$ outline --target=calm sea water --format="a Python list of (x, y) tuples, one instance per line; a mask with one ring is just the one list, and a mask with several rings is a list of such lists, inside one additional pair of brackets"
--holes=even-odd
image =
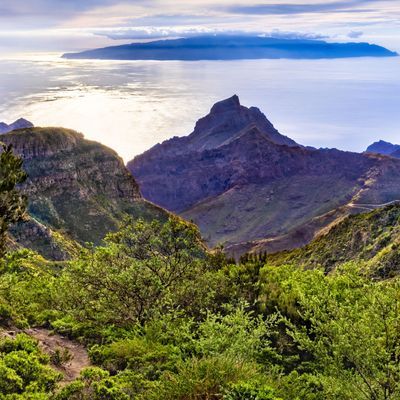
[(243, 105), (259, 107), (282, 133), (303, 144), (319, 147), (336, 147), (346, 150), (363, 151), (373, 140), (382, 139), (400, 143), (400, 58), (302, 61), (294, 60), (272, 60), (205, 62), (167, 62), (67, 61), (53, 55), (32, 58), (4, 59), (0, 61), (0, 121), (10, 122), (23, 116), (38, 126), (63, 126), (81, 131), (88, 138), (99, 141), (115, 149), (126, 161), (157, 143), (173, 136), (185, 135), (191, 132), (196, 120), (208, 112), (213, 103), (237, 93)]

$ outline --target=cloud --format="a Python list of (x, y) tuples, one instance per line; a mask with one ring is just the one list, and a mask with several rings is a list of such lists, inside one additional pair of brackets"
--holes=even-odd
[(124, 28), (104, 29), (92, 32), (97, 35), (102, 36), (115, 40), (132, 40), (155, 39), (165, 38), (188, 37), (207, 35), (249, 36), (261, 36), (285, 39), (326, 39), (330, 37), (322, 34), (307, 32), (297, 32), (283, 31), (276, 29), (268, 32), (264, 31), (251, 31), (222, 29), (198, 26), (184, 27), (159, 27), (150, 26), (146, 27), (128, 27)]
[(359, 38), (365, 34), (361, 31), (352, 31), (350, 32), (349, 32), (347, 36), (350, 38)]
[[(183, 25), (185, 26), (194, 24), (197, 25), (203, 23), (210, 23), (210, 15), (192, 14), (157, 14), (153, 15), (149, 15), (132, 19), (127, 22), (132, 26), (138, 27), (157, 26), (172, 26)], [(223, 22), (223, 18), (218, 19), (217, 15), (213, 15), (212, 19), (214, 23), (217, 19)]]
[(58, 25), (64, 21), (90, 9), (97, 6), (106, 6), (114, 0), (87, 0), (82, 1), (72, 0), (34, 0), (30, 1), (22, 0), (0, 0), (0, 29), (15, 29), (28, 30), (34, 28), (41, 29), (45, 27), (53, 27)]
[(351, 10), (355, 7), (359, 7), (364, 6), (369, 3), (376, 3), (376, 0), (352, 0), (348, 1), (337, 1), (331, 2), (309, 3), (273, 3), (259, 4), (240, 6), (230, 6), (225, 8), (226, 11), (237, 14), (264, 15), (278, 15), (316, 13), (339, 12), (344, 10), (349, 11), (358, 12), (371, 11), (366, 9), (362, 9)]
[[(360, 37), (359, 31), (363, 32), (364, 39), (381, 43), (390, 40), (400, 43), (398, 32), (400, 12), (400, 0), (205, 0), (28, 0), (0, 0), (0, 38), (3, 43), (16, 43), (12, 36), (19, 38), (19, 33), (24, 33), (23, 45), (34, 49), (39, 46), (43, 49), (46, 33), (51, 40), (59, 35), (66, 39), (54, 41), (54, 46), (63, 47), (63, 51), (72, 51), (78, 48), (104, 47), (113, 44), (115, 40), (128, 41), (164, 38), (197, 36), (206, 34), (261, 35), (288, 38), (327, 39), (339, 38), (341, 40)], [(40, 35), (35, 35), (33, 31), (40, 31)], [(67, 41), (71, 34), (71, 44)]]
[[(174, 27), (169, 26), (167, 27), (144, 26), (142, 27), (127, 27), (115, 28), (107, 29), (109, 28), (93, 31), (94, 35), (103, 36), (115, 40), (126, 40), (130, 39), (134, 40), (163, 38), (172, 37), (191, 37), (195, 36), (216, 34), (219, 32), (215, 29), (204, 27), (184, 27), (186, 26)], [(227, 35), (230, 32), (224, 31)]]
[(265, 34), (264, 36), (276, 38), (287, 39), (298, 39), (319, 40), (328, 39), (331, 37), (328, 35), (318, 33), (304, 32), (300, 32), (282, 31), (278, 29), (275, 29), (270, 32)]
[[(45, 27), (55, 27), (67, 21), (98, 10), (106, 10), (119, 4), (125, 2), (122, 0), (33, 0), (29, 1), (25, 0), (0, 0), (0, 28), (26, 29), (37, 28), (42, 29)], [(150, 5), (154, 0), (135, 0), (136, 6)]]
[(25, 0), (5, 0), (0, 8), (1, 15), (4, 17), (10, 16), (14, 17), (21, 16), (36, 16), (41, 15), (66, 17), (66, 15), (71, 15), (86, 11), (95, 7), (101, 7), (111, 5), (117, 2), (113, 0), (37, 0), (29, 2)]

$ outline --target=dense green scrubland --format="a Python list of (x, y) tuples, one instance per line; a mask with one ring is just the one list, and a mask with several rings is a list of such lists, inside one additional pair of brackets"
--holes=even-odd
[[(0, 399), (27, 399), (42, 400), (86, 399), (255, 400), (396, 399), (400, 397), (400, 334), (398, 312), (400, 305), (400, 281), (396, 274), (378, 273), (371, 261), (388, 257), (392, 260), (385, 267), (397, 271), (395, 259), (388, 256), (396, 254), (397, 206), (347, 220), (307, 248), (291, 254), (242, 257), (241, 263), (233, 263), (219, 251), (207, 251), (196, 227), (172, 215), (167, 222), (122, 219), (118, 232), (108, 234), (101, 246), (85, 248), (71, 261), (53, 262), (27, 249), (6, 253), (0, 259), (0, 324), (4, 331), (0, 344)], [(43, 327), (85, 344), (92, 365), (82, 370), (79, 378), (67, 384), (62, 383), (62, 374), (54, 368), (67, 362), (69, 356), (59, 353), (50, 357), (25, 331), (32, 326)], [(23, 178), (20, 164), (12, 152), (2, 152), (0, 174), (0, 220), (5, 232), (10, 224), (23, 216), (23, 200), (14, 186)], [(8, 331), (21, 332), (13, 338), (7, 337)], [(363, 241), (356, 241), (356, 231), (360, 232)]]
[(394, 204), (368, 213), (349, 216), (340, 223), (332, 227), (327, 234), (322, 235), (305, 247), (289, 251), (273, 254), (268, 257), (268, 263), (272, 265), (293, 264), (305, 267), (321, 267), (329, 271), (341, 264), (351, 261), (356, 261), (359, 265), (369, 269), (372, 274), (382, 277), (396, 276), (399, 272), (400, 253), (399, 249), (400, 239), (400, 204)]

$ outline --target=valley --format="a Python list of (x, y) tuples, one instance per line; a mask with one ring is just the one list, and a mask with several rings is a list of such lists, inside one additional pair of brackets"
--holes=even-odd
[(189, 400), (193, 399), (226, 400), (260, 399), (267, 400), (384, 399), (388, 390), (397, 397), (398, 355), (400, 342), (397, 337), (400, 247), (400, 159), (377, 152), (358, 153), (306, 147), (279, 133), (258, 108), (242, 106), (237, 95), (215, 104), (189, 136), (175, 137), (148, 150), (125, 166), (121, 158), (112, 150), (72, 130), (61, 128), (24, 127), (2, 135), (0, 157), (0, 228), (0, 392), (5, 400), (35, 399), (46, 400)]
[(400, 400), (400, 112), (400, 0), (192, 0), (134, 1), (112, 0), (0, 0), (0, 400)]

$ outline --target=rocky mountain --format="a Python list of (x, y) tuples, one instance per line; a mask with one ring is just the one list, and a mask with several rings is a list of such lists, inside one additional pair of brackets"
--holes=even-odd
[(235, 96), (215, 105), (207, 116), (197, 123), (194, 131), (188, 137), (174, 138), (156, 146), (128, 163), (128, 167), (137, 180), (145, 198), (198, 224), (204, 236), (212, 246), (221, 242), (235, 254), (240, 254), (258, 247), (269, 252), (301, 246), (313, 239), (322, 230), (349, 214), (369, 211), (365, 204), (381, 205), (400, 198), (400, 160), (375, 154), (361, 154), (329, 149), (318, 150), (301, 146), (279, 133), (258, 109), (242, 107)]
[(268, 264), (273, 265), (293, 264), (308, 268), (313, 267), (323, 267), (328, 271), (343, 263), (354, 261), (364, 264), (373, 274), (386, 277), (400, 273), (400, 204), (396, 203), (367, 213), (350, 216), (336, 225), (325, 234), (321, 235), (305, 247), (284, 252), (268, 255)]
[(34, 125), (29, 121), (23, 118), (21, 118), (9, 125), (3, 122), (0, 122), (0, 134), (4, 134), (18, 129), (32, 128)]
[(400, 158), (400, 145), (394, 144), (381, 140), (377, 142), (375, 142), (367, 148), (366, 152), (370, 153), (374, 153), (386, 155), (389, 155), (393, 157)]
[(250, 59), (277, 59), (281, 58), (294, 59), (348, 58), (353, 57), (392, 57), (398, 54), (378, 45), (366, 43), (335, 43), (319, 40), (289, 39), (255, 36), (214, 35), (186, 38), (161, 40), (142, 43), (135, 43), (90, 50), (78, 53), (67, 53), (62, 56), (68, 59), (104, 59), (127, 60), (227, 60)]
[(79, 245), (90, 242), (98, 245), (108, 232), (116, 229), (123, 215), (127, 214), (136, 218), (141, 217), (150, 219), (166, 217), (166, 212), (143, 199), (136, 182), (115, 152), (98, 143), (86, 140), (77, 132), (60, 128), (29, 128), (16, 131), (2, 136), (2, 142), (13, 145), (15, 152), (22, 156), (24, 161), (24, 168), (28, 175), (28, 179), (21, 188), (29, 199), (28, 208), (28, 221), (14, 228), (14, 238), (20, 244), (38, 251), (49, 259), (64, 259), (79, 249)]
[(397, 150), (390, 154), (390, 156), (396, 158), (400, 158), (400, 149)]

